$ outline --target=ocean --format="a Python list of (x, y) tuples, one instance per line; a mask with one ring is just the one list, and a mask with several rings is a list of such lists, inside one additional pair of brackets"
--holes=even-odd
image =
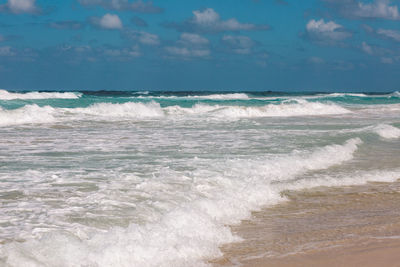
[(108, 91), (88, 92), (15, 92), (0, 90), (0, 265), (17, 267), (24, 266), (209, 266), (211, 260), (222, 256), (221, 246), (244, 240), (230, 228), (251, 217), (253, 212), (289, 201), (287, 192), (298, 192), (318, 187), (341, 188), (373, 182), (395, 183), (400, 176), (400, 93), (299, 93), (265, 92), (123, 92)]

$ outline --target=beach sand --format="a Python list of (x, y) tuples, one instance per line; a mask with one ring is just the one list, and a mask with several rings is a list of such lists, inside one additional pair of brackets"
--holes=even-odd
[(364, 266), (400, 266), (400, 182), (394, 183), (369, 183), (365, 185), (336, 188), (316, 188), (308, 190), (284, 192), (289, 201), (253, 213), (252, 218), (236, 226), (232, 226), (233, 232), (243, 238), (243, 242), (225, 245), (221, 248), (225, 256), (211, 262), (216, 266)]

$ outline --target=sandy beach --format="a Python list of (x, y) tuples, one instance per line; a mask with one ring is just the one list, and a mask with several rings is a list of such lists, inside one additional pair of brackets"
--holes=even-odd
[(400, 208), (398, 204), (400, 200), (400, 182), (394, 183), (371, 183), (361, 186), (354, 186), (338, 188), (318, 188), (297, 192), (284, 192), (288, 198), (287, 202), (253, 213), (252, 219), (232, 228), (235, 233), (243, 238), (243, 242), (228, 245), (223, 247), (224, 257), (214, 261), (215, 266), (381, 266), (400, 266)]

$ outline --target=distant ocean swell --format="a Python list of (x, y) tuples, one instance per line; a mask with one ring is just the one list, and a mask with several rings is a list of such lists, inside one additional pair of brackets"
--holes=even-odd
[(24, 93), (0, 91), (0, 266), (208, 266), (207, 260), (221, 256), (220, 245), (240, 241), (240, 237), (233, 235), (229, 226), (251, 217), (251, 212), (286, 200), (282, 193), (287, 190), (299, 190), (322, 186), (342, 186), (363, 184), (371, 181), (392, 182), (400, 178), (398, 152), (400, 137), (400, 99), (397, 92), (378, 95), (337, 93), (333, 94), (239, 93), (198, 93), (112, 92), (80, 93), (36, 92)]

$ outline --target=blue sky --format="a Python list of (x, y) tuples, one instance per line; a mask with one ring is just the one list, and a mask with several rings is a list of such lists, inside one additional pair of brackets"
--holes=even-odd
[(0, 0), (0, 88), (18, 90), (229, 90), (342, 91), (392, 91), (400, 89), (400, 0), (192, 0), (188, 1), (168, 0), (6, 0)]

